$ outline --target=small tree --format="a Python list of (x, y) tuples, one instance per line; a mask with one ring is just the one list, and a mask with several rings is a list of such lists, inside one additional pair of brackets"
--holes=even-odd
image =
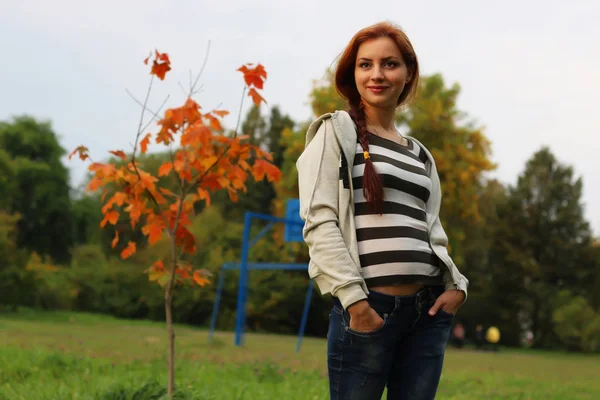
[[(185, 260), (184, 253), (193, 254), (196, 248), (195, 238), (188, 229), (197, 202), (204, 201), (206, 206), (210, 205), (211, 192), (222, 189), (226, 190), (233, 201), (237, 201), (239, 190), (246, 191), (245, 183), (250, 175), (256, 180), (278, 181), (281, 175), (279, 169), (273, 165), (271, 155), (249, 143), (246, 136), (239, 136), (237, 130), (231, 135), (225, 135), (220, 120), (229, 113), (223, 110), (215, 110), (203, 113), (199, 104), (192, 99), (200, 73), (191, 84), (187, 98), (183, 106), (166, 110), (162, 118), (146, 108), (155, 77), (164, 80), (166, 73), (172, 69), (168, 54), (155, 51), (150, 70), (151, 78), (145, 101), (141, 102), (142, 110), (133, 150), (128, 156), (121, 150), (109, 152), (119, 158), (103, 163), (93, 162), (88, 166), (93, 176), (87, 187), (87, 192), (104, 188), (101, 228), (109, 224), (115, 225), (123, 213), (128, 213), (132, 228), (141, 223), (143, 234), (147, 236), (149, 245), (153, 245), (165, 235), (170, 243), (170, 253), (167, 258), (158, 260), (146, 270), (151, 281), (156, 281), (165, 289), (165, 311), (169, 343), (168, 360), (168, 397), (172, 398), (174, 387), (175, 336), (172, 317), (172, 301), (175, 287), (187, 283), (203, 286), (208, 282), (209, 272), (204, 269), (196, 269)], [(158, 178), (142, 170), (136, 156), (137, 152), (146, 153), (152, 140), (157, 144), (167, 146), (171, 159), (160, 167), (158, 176), (172, 176), (178, 183), (175, 192), (160, 186)], [(262, 89), (267, 76), (265, 69), (261, 64), (246, 64), (238, 69), (243, 75), (245, 82), (241, 104), (247, 93), (258, 106), (264, 100), (258, 91)], [(125, 259), (136, 253), (136, 243), (130, 240), (120, 256)], [(70, 154), (69, 158), (76, 154), (83, 160), (90, 159), (87, 147), (79, 146)], [(155, 118), (160, 129), (156, 134), (143, 134)], [(144, 125), (145, 111), (151, 112), (154, 116)], [(112, 242), (113, 249), (118, 243), (119, 234), (118, 230)], [(112, 195), (104, 202), (109, 185)], [(173, 148), (179, 136), (177, 149)], [(143, 63), (148, 64), (150, 56)]]

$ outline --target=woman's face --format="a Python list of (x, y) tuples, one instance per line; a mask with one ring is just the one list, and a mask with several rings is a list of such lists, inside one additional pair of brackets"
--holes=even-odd
[(361, 44), (358, 50), (355, 67), (355, 80), (358, 91), (365, 105), (376, 108), (391, 108), (395, 109), (398, 105), (398, 100), (408, 80), (408, 70), (401, 53), (395, 42), (387, 37), (368, 40)]

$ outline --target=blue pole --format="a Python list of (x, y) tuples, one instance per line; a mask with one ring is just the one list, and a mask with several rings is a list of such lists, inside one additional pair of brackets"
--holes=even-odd
[(296, 351), (299, 352), (301, 347), (303, 337), (307, 321), (308, 314), (310, 306), (312, 294), (313, 285), (313, 281), (311, 279), (307, 292), (305, 302), (302, 319), (301, 321), (301, 325), (298, 338)]
[(211, 343), (215, 331), (218, 312), (224, 281), (225, 270), (222, 266), (220, 273), (218, 286), (213, 308), (209, 333), (209, 343)]
[(243, 337), (245, 326), (246, 314), (245, 316), (246, 306), (248, 273), (247, 266), (249, 248), (250, 230), (252, 214), (246, 211), (243, 237), (242, 250), (238, 290), (236, 326), (235, 337), (235, 345), (240, 347), (243, 343)]

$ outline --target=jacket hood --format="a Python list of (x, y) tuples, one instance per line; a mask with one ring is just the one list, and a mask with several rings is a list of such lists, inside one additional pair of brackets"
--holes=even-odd
[(354, 158), (354, 153), (356, 148), (357, 138), (356, 127), (350, 115), (345, 111), (336, 111), (333, 113), (328, 113), (321, 116), (311, 123), (307, 131), (305, 141), (305, 148), (310, 143), (317, 133), (320, 128), (326, 120), (331, 119), (334, 134), (338, 143), (343, 150), (346, 158), (350, 163)]

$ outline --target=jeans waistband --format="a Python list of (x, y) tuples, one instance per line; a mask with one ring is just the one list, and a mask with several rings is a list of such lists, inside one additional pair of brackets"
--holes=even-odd
[[(422, 305), (434, 302), (435, 300), (444, 290), (444, 286), (426, 286), (413, 295), (406, 295), (398, 296), (390, 295), (371, 290), (369, 290), (368, 301), (372, 306), (379, 305), (387, 308), (389, 307), (398, 309), (408, 307), (419, 307)], [(334, 297), (334, 301), (341, 309), (341, 304), (338, 299)]]

